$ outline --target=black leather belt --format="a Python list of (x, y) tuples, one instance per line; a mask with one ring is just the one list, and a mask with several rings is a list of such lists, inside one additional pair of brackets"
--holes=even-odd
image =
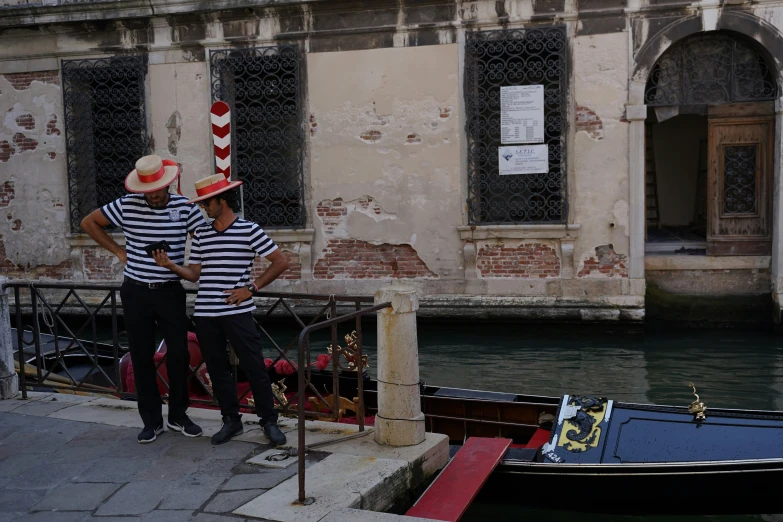
[(163, 282), (149, 283), (139, 281), (126, 276), (124, 279), (124, 282), (145, 288), (152, 289), (157, 289), (168, 288), (177, 286), (181, 286), (181, 282), (179, 280), (175, 280)]

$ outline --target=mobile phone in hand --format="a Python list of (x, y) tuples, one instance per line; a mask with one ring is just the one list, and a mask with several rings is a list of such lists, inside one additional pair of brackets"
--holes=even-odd
[(158, 250), (162, 250), (166, 252), (171, 251), (171, 248), (165, 239), (145, 246), (144, 249), (148, 255), (152, 257), (152, 252)]

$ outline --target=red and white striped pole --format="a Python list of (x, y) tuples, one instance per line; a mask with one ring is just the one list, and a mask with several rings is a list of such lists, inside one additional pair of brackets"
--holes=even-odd
[(211, 108), (211, 119), (215, 157), (216, 169), (217, 173), (222, 173), (229, 181), (231, 177), (231, 114), (229, 105), (222, 101), (216, 101)]
[[(220, 173), (224, 175), (227, 180), (231, 180), (231, 113), (229, 105), (225, 102), (221, 101), (216, 101), (212, 106), (210, 111), (215, 155), (215, 159), (216, 173)], [(243, 187), (240, 185), (240, 215), (244, 217), (244, 208)]]

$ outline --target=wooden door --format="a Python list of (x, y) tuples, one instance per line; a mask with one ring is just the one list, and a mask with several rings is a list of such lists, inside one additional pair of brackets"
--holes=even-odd
[(772, 215), (771, 202), (774, 144), (774, 117), (769, 114), (770, 105), (766, 104), (735, 104), (711, 108), (709, 115), (708, 149), (709, 153), (707, 255), (767, 255), (771, 253), (772, 229)]

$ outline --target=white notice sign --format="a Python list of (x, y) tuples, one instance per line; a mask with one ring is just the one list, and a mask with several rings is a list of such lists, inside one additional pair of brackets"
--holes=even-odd
[(499, 175), (505, 175), (546, 173), (549, 171), (548, 158), (548, 145), (542, 145), (511, 146), (498, 148), (499, 154)]
[(544, 143), (544, 85), (531, 85), (529, 86), (509, 86), (500, 88), (501, 108), (501, 144), (526, 143)]

